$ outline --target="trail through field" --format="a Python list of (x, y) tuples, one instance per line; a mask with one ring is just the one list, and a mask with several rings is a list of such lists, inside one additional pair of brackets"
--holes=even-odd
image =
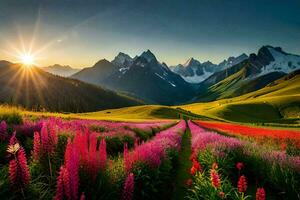
[(181, 149), (179, 153), (179, 157), (177, 171), (174, 182), (174, 190), (172, 195), (172, 199), (175, 200), (180, 200), (184, 199), (185, 196), (187, 191), (186, 180), (190, 178), (190, 174), (189, 171), (191, 167), (192, 164), (189, 158), (191, 154), (191, 136), (189, 127), (187, 127), (185, 132), (182, 138)]

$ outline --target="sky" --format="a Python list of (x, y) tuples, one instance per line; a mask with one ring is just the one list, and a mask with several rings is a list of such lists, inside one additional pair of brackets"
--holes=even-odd
[(120, 52), (126, 53), (133, 57), (148, 49), (152, 51), (161, 62), (165, 62), (169, 65), (174, 65), (185, 62), (188, 58), (193, 57), (202, 62), (209, 60), (217, 64), (230, 56), (237, 56), (243, 53), (256, 53), (261, 46), (265, 45), (280, 46), (288, 53), (300, 54), (300, 0), (294, 0), (177, 0), (88, 0), (0, 0), (0, 60), (17, 61), (16, 54), (30, 51), (36, 58), (36, 64), (43, 66), (51, 65), (57, 63), (74, 67), (89, 67), (99, 60), (105, 58), (111, 61)]

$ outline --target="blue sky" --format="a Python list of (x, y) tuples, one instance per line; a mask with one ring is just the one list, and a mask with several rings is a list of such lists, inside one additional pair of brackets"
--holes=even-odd
[(98, 60), (102, 58), (112, 59), (120, 51), (127, 53), (132, 56), (139, 54), (144, 50), (150, 49), (160, 60), (172, 65), (185, 62), (189, 57), (193, 57), (203, 62), (208, 60), (217, 63), (230, 56), (236, 56), (244, 52), (248, 54), (257, 51), (262, 45), (269, 44), (275, 46), (280, 46), (286, 51), (300, 55), (300, 0), (254, 0), (250, 1), (246, 0), (241, 1), (235, 0), (149, 0), (142, 1), (132, 0), (127, 1), (123, 0), (116, 1), (106, 0), (0, 0), (0, 51), (0, 59), (14, 60), (13, 52), (21, 48), (22, 40), (26, 51), (34, 38), (32, 52), (38, 52), (38, 64), (43, 66), (56, 63), (67, 64), (76, 67), (83, 67), (90, 66)]

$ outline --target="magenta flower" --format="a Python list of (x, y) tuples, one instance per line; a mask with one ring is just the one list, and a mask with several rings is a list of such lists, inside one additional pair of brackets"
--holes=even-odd
[(7, 133), (7, 125), (5, 121), (3, 120), (0, 124), (0, 141), (2, 141), (2, 142), (6, 140), (8, 136)]
[(132, 173), (130, 173), (127, 177), (125, 181), (124, 187), (123, 190), (122, 199), (125, 200), (132, 200), (133, 195), (134, 191), (134, 174)]

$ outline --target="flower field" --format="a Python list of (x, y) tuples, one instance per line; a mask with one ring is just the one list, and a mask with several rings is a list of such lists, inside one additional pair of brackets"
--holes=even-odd
[(288, 145), (292, 145), (292, 146), (297, 148), (300, 149), (300, 131), (292, 130), (279, 130), (267, 128), (254, 127), (243, 125), (226, 123), (216, 122), (211, 122), (197, 121), (196, 123), (206, 128), (215, 130), (229, 134), (235, 136), (239, 136), (253, 138), (260, 143), (271, 142), (278, 145), (280, 148), (285, 149)]
[(299, 199), (300, 195), (300, 156), (290, 156), (283, 151), (273, 150), (264, 147), (255, 143), (221, 135), (211, 131), (208, 131), (192, 122), (188, 123), (191, 133), (192, 153), (191, 158), (193, 165), (191, 172), (192, 177), (189, 181), (190, 189), (188, 196), (189, 199), (249, 199), (265, 199), (266, 194), (282, 199)]
[[(283, 150), (262, 145), (253, 141), (237, 137), (225, 136), (209, 130), (199, 122), (186, 121), (182, 120), (178, 122), (170, 121), (122, 122), (53, 118), (45, 118), (33, 119), (25, 118), (19, 123), (10, 123), (3, 120), (0, 125), (0, 153), (1, 157), (0, 166), (0, 199), (54, 199), (58, 200), (111, 199), (135, 200), (142, 199), (171, 199), (173, 192), (183, 186), (185, 199), (254, 199), (258, 200), (273, 199), (300, 199), (300, 155), (292, 155)], [(185, 178), (181, 186), (173, 185), (179, 174), (177, 169), (182, 165), (187, 168), (180, 173), (185, 173)], [(192, 152), (187, 163), (180, 158), (182, 148), (189, 148)], [(183, 141), (190, 146), (182, 146)]]

